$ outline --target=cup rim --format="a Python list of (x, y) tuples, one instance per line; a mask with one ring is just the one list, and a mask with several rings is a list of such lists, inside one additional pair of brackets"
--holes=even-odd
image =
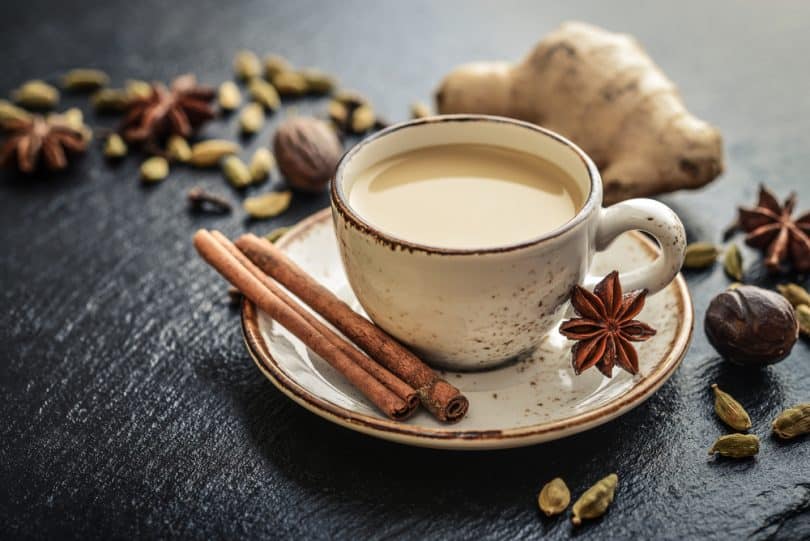
[[(586, 220), (595, 207), (601, 203), (601, 185), (599, 171), (591, 158), (580, 148), (570, 140), (550, 130), (525, 121), (499, 116), (476, 114), (454, 114), (450, 115), (437, 115), (403, 122), (392, 125), (360, 141), (340, 158), (332, 180), (330, 193), (332, 205), (344, 218), (361, 231), (372, 236), (377, 240), (395, 249), (424, 252), (429, 254), (458, 255), (489, 254), (508, 252), (524, 249), (561, 236), (573, 229)], [(446, 122), (487, 122), (509, 124), (541, 134), (571, 148), (584, 164), (589, 177), (590, 189), (585, 202), (574, 217), (557, 227), (540, 235), (521, 242), (481, 248), (451, 248), (428, 245), (411, 241), (386, 233), (370, 223), (351, 207), (341, 181), (347, 164), (370, 143), (395, 132), (425, 125)]]

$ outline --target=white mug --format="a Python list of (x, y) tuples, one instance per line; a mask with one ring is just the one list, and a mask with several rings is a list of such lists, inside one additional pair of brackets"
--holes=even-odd
[[(652, 294), (664, 288), (679, 273), (685, 249), (685, 233), (681, 221), (669, 207), (651, 199), (633, 199), (602, 209), (603, 185), (596, 165), (580, 148), (558, 134), (528, 123), (506, 118), (478, 115), (446, 115), (411, 121), (390, 127), (356, 144), (339, 162), (331, 190), (332, 213), (341, 257), (350, 285), (369, 317), (379, 326), (434, 365), (457, 370), (475, 370), (489, 368), (533, 348), (548, 332), (555, 330), (564, 314), (573, 285), (580, 284), (591, 287), (602, 278), (587, 274), (595, 251), (604, 250), (615, 237), (628, 230), (644, 230), (656, 238), (662, 249), (658, 258), (645, 267), (620, 275), (624, 291), (645, 288)], [(391, 156), (422, 147), (464, 143), (493, 145), (530, 153), (556, 164), (575, 180), (587, 197), (583, 206), (571, 220), (528, 241), (484, 249), (451, 249), (428, 246), (392, 236), (374, 227), (351, 207), (348, 195), (359, 173)], [(414, 221), (419, 219), (419, 208), (413, 208)]]

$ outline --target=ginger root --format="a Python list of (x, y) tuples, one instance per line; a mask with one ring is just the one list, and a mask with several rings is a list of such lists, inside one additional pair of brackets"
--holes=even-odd
[(648, 196), (684, 188), (699, 188), (716, 178), (723, 170), (722, 140), (718, 130), (687, 111), (674, 85), (630, 35), (613, 33), (585, 23), (569, 22), (562, 25), (543, 39), (521, 63), (492, 62), (461, 65), (445, 77), (436, 93), (437, 108), (440, 113), (477, 113), (513, 117), (540, 125), (571, 139), (590, 155), (600, 169), (604, 183), (605, 204), (611, 204), (631, 197)]

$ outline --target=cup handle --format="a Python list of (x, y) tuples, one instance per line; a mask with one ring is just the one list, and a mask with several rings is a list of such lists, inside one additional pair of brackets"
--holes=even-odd
[[(619, 274), (623, 290), (628, 291), (639, 289), (647, 289), (651, 295), (667, 286), (675, 277), (680, 270), (685, 252), (685, 231), (682, 223), (674, 211), (662, 203), (649, 199), (640, 198), (627, 200), (600, 210), (594, 242), (596, 251), (603, 251), (620, 234), (629, 230), (640, 230), (648, 233), (655, 237), (661, 248), (661, 254), (651, 263), (641, 268)], [(589, 274), (584, 281), (585, 287), (592, 289), (602, 278)]]

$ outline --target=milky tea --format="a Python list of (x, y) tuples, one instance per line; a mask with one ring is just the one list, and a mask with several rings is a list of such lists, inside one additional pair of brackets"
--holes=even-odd
[(484, 144), (448, 144), (411, 150), (385, 159), (359, 174), (350, 189), (349, 202), (356, 212), (371, 224), (386, 233), (404, 240), (436, 247), (460, 249), (483, 248), (514, 244), (530, 240), (559, 227), (574, 217), (583, 205), (584, 196), (576, 182), (556, 165), (539, 157), (516, 150)]

